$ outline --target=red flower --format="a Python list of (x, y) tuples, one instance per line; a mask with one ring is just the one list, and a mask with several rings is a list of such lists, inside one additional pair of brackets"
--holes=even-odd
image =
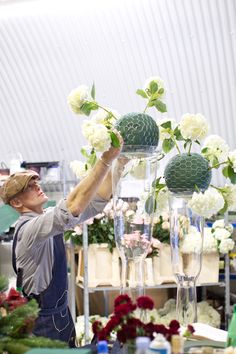
[(94, 321), (92, 324), (92, 330), (95, 335), (99, 334), (98, 333), (102, 328), (102, 323), (99, 321)]
[(14, 300), (22, 297), (20, 292), (19, 292), (13, 288), (12, 287), (9, 291), (7, 298), (7, 301)]
[(195, 331), (195, 330), (193, 326), (192, 325), (188, 325), (187, 328), (187, 329), (192, 335)]
[(121, 343), (126, 343), (127, 339), (126, 334), (126, 332), (122, 330), (118, 330), (120, 331), (117, 331), (117, 340)]
[(142, 309), (145, 310), (147, 309), (152, 310), (154, 307), (154, 303), (152, 299), (150, 297), (146, 296), (140, 296), (137, 300), (137, 306)]
[(98, 331), (98, 341), (105, 340), (107, 340), (107, 336), (108, 336), (106, 331), (104, 327), (99, 333)]
[(169, 328), (176, 329), (178, 330), (180, 327), (180, 325), (178, 321), (176, 320), (172, 320), (169, 325)]
[(126, 303), (119, 305), (115, 307), (114, 311), (115, 315), (121, 316), (125, 316), (127, 315), (136, 309), (136, 305), (135, 305), (131, 303)]
[(119, 316), (112, 316), (108, 322), (107, 323), (105, 327), (106, 332), (109, 334), (113, 331), (115, 327), (116, 327), (120, 324), (121, 320)]
[(120, 295), (115, 299), (114, 303), (114, 307), (116, 307), (122, 304), (131, 303), (132, 303), (132, 301), (130, 297), (126, 294), (122, 294), (124, 295)]

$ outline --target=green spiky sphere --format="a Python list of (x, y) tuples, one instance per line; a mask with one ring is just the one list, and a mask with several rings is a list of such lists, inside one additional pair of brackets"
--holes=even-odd
[(146, 114), (142, 113), (137, 113), (133, 112), (124, 115), (116, 122), (115, 127), (120, 133), (124, 141), (124, 148), (127, 146), (145, 146), (149, 147), (152, 146), (157, 147), (159, 140), (159, 129), (154, 119), (150, 116)]
[(209, 186), (211, 179), (212, 174), (209, 166), (208, 161), (199, 154), (195, 153), (189, 155), (186, 153), (185, 153), (172, 157), (166, 166), (164, 173), (166, 184), (169, 190), (174, 193), (193, 193), (197, 188), (202, 191), (205, 191)]

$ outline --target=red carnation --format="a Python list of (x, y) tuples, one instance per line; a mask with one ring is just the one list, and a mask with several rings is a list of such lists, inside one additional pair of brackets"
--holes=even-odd
[(100, 332), (99, 331), (97, 335), (98, 337), (98, 341), (105, 340), (107, 340), (107, 333), (105, 329), (103, 328)]
[(92, 330), (95, 335), (97, 335), (99, 331), (100, 331), (102, 327), (102, 323), (99, 321), (94, 321), (92, 325)]
[(116, 316), (112, 316), (108, 322), (107, 323), (105, 327), (106, 332), (110, 334), (114, 329), (116, 327), (120, 324), (121, 320), (120, 321), (120, 317)]
[(169, 328), (178, 330), (180, 327), (180, 323), (176, 320), (172, 320), (169, 325)]
[(192, 325), (188, 325), (187, 328), (187, 329), (192, 335), (195, 331), (195, 330), (193, 326)]
[(152, 299), (150, 297), (146, 296), (139, 296), (141, 297), (137, 298), (137, 306), (142, 309), (145, 310), (147, 309), (152, 310), (154, 307), (154, 303)]
[(120, 295), (115, 299), (114, 303), (114, 307), (116, 307), (122, 304), (131, 303), (132, 301), (130, 297), (126, 294), (122, 294), (124, 295)]
[(21, 293), (17, 291), (13, 288), (12, 287), (9, 291), (7, 298), (7, 301), (11, 300), (15, 300), (16, 299), (21, 298)]
[(131, 303), (126, 303), (119, 305), (115, 307), (114, 311), (115, 315), (121, 316), (125, 316), (127, 315), (136, 309), (136, 305), (135, 305)]

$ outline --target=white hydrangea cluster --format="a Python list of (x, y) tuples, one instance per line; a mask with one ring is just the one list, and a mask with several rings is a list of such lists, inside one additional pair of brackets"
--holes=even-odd
[(196, 228), (192, 227), (190, 227), (189, 233), (185, 234), (183, 238), (182, 239), (181, 251), (183, 254), (187, 254), (195, 252), (196, 253), (201, 253), (202, 247), (202, 237), (200, 232), (198, 232)]
[[(85, 325), (84, 321), (85, 319), (84, 315), (80, 315), (82, 316), (77, 316), (77, 319), (75, 325), (76, 335), (76, 339), (79, 346), (83, 346), (86, 344), (85, 341), (85, 333), (84, 328), (85, 330)], [(102, 317), (99, 315), (89, 316), (89, 341), (91, 342), (94, 336), (92, 329), (92, 323), (97, 320), (102, 321), (100, 322), (104, 325), (107, 323), (108, 319), (107, 317)]]
[(205, 227), (204, 229), (203, 246), (203, 253), (210, 253), (217, 252), (218, 250), (218, 245), (217, 241), (214, 237), (212, 232), (212, 228), (210, 227)]
[(209, 130), (209, 126), (204, 116), (198, 113), (196, 114), (191, 114), (187, 113), (182, 116), (179, 126), (180, 131), (184, 139), (189, 139), (194, 141), (196, 140), (200, 141), (204, 139), (207, 135)]
[(83, 85), (82, 85), (77, 88), (71, 91), (71, 92), (67, 98), (67, 101), (73, 112), (77, 114), (82, 114), (81, 108), (85, 101), (89, 99), (89, 89), (87, 86)]
[(83, 123), (82, 128), (82, 132), (85, 137), (88, 141), (91, 146), (97, 151), (102, 152), (108, 149), (111, 145), (111, 140), (110, 135), (106, 127), (102, 124), (98, 123), (98, 124), (91, 120), (85, 120)]
[(188, 202), (188, 206), (196, 213), (204, 217), (209, 218), (223, 208), (225, 202), (223, 197), (222, 194), (215, 189), (213, 188), (208, 188), (203, 194), (202, 192), (198, 193), (194, 192), (192, 197), (190, 201)]
[(205, 140), (203, 145), (203, 149), (202, 155), (208, 159), (212, 164), (216, 156), (216, 159), (217, 157), (219, 163), (226, 161), (229, 153), (229, 147), (227, 143), (226, 143), (224, 139), (217, 135), (209, 135)]
[(85, 163), (81, 161), (75, 160), (74, 160), (70, 162), (70, 167), (78, 179), (82, 179), (87, 176), (90, 171), (91, 167), (90, 167)]
[(233, 226), (232, 224), (226, 224), (223, 218), (219, 220), (215, 221), (212, 226), (212, 234), (215, 239), (216, 240), (218, 245), (218, 249), (221, 254), (226, 254), (234, 248), (235, 243), (233, 239), (232, 240)]
[(222, 193), (227, 204), (228, 208), (228, 210), (232, 211), (236, 211), (236, 185), (228, 185), (226, 184), (221, 190)]

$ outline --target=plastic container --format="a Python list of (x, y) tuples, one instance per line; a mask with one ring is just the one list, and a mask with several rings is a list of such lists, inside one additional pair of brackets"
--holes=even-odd
[(108, 344), (106, 340), (101, 340), (103, 341), (98, 341), (97, 346), (97, 353), (102, 354), (108, 353)]
[(233, 314), (229, 325), (228, 332), (227, 343), (227, 347), (231, 346), (232, 347), (236, 347), (236, 304), (234, 304), (233, 310)]
[(182, 336), (178, 335), (172, 335), (171, 340), (171, 350), (172, 354), (182, 354), (184, 351), (184, 340)]
[(149, 349), (149, 354), (171, 354), (171, 346), (170, 344), (163, 335), (158, 333), (150, 344)]
[(135, 343), (136, 347), (135, 354), (146, 354), (148, 351), (150, 343), (150, 338), (148, 337), (137, 337)]

